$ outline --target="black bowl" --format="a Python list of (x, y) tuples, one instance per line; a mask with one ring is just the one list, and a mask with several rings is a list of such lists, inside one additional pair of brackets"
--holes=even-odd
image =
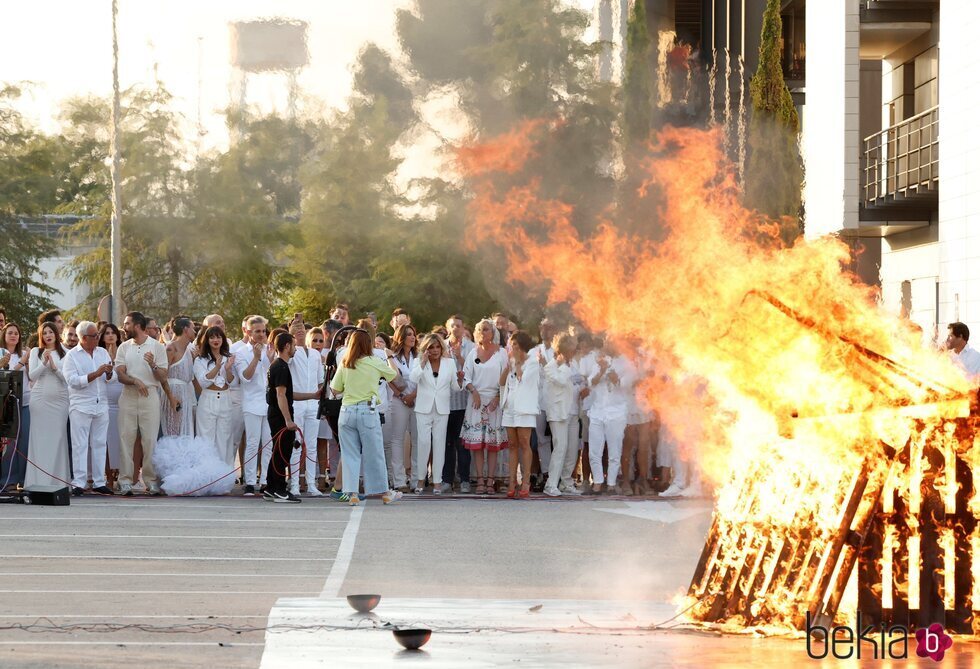
[(348, 595), (346, 598), (350, 606), (357, 611), (361, 613), (367, 613), (373, 610), (380, 602), (381, 596), (374, 594), (361, 594), (359, 595)]
[(407, 650), (417, 650), (427, 643), (431, 636), (431, 630), (427, 629), (400, 629), (392, 631), (397, 642)]

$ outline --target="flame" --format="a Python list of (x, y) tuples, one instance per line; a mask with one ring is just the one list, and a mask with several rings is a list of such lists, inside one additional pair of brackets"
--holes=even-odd
[[(603, 331), (625, 354), (654, 353), (657, 371), (636, 387), (640, 400), (658, 411), (662, 424), (717, 488), (714, 525), (701, 566), (705, 575), (685, 600), (693, 618), (746, 622), (757, 616), (788, 623), (821, 606), (829, 583), (846, 581), (845, 560), (853, 561), (852, 548), (841, 545), (840, 536), (865, 530), (883, 493), (889, 510), (895, 493), (904, 503), (911, 529), (907, 542), (909, 606), (918, 607), (920, 539), (914, 516), (923, 508), (923, 479), (929, 475), (949, 510), (956, 506), (955, 458), (966, 450), (948, 425), (969, 413), (969, 384), (946, 355), (927, 347), (899, 316), (884, 312), (871, 290), (845, 269), (850, 259), (846, 244), (834, 238), (800, 241), (788, 247), (779, 240), (783, 225), (743, 206), (733, 167), (726, 158), (721, 131), (666, 127), (649, 142), (637, 196), (650, 204), (651, 235), (628, 234), (618, 227), (615, 207), (593, 219), (552, 194), (541, 163), (563, 122), (533, 119), (507, 133), (458, 150), (458, 166), (472, 194), (467, 213), (467, 244), (474, 250), (490, 245), (506, 252), (506, 280), (546, 297), (550, 304), (565, 303), (586, 327)], [(896, 561), (898, 534), (888, 533), (888, 579), (899, 587)], [(922, 454), (940, 447), (948, 474), (937, 478)], [(897, 464), (900, 453), (907, 454), (908, 466)]]

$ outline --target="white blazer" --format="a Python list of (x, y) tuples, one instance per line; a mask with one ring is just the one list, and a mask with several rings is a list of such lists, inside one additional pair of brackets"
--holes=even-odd
[(509, 410), (516, 414), (524, 414), (537, 415), (540, 410), (538, 394), (541, 368), (537, 359), (529, 356), (524, 364), (522, 375), (519, 381), (513, 368), (509, 373), (505, 384), (502, 388), (501, 403), (505, 410)]
[(552, 359), (544, 368), (545, 387), (543, 408), (546, 412), (549, 421), (563, 421), (573, 416), (577, 417), (577, 408), (575, 396), (578, 391), (574, 383), (574, 375), (576, 371), (570, 364), (559, 365), (556, 359)]
[(423, 368), (420, 363), (421, 355), (413, 361), (409, 374), (409, 379), (412, 383), (417, 384), (417, 392), (414, 409), (418, 413), (430, 413), (434, 411), (441, 415), (449, 415), (451, 408), (451, 391), (461, 389), (457, 379), (457, 369), (455, 361), (452, 357), (441, 359), (438, 377), (434, 376), (431, 365), (427, 365)]

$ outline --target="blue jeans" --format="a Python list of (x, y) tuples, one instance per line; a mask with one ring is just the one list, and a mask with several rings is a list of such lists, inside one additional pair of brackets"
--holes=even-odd
[(358, 493), (360, 475), (363, 473), (365, 495), (380, 494), (388, 491), (388, 481), (379, 411), (366, 404), (342, 405), (339, 420), (340, 445), (343, 468), (343, 493)]

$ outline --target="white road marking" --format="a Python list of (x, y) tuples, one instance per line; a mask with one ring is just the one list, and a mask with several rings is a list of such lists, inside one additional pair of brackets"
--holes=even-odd
[[(181, 572), (161, 573), (131, 572), (6, 572), (0, 574), (0, 578), (11, 577), (36, 576), (69, 577), (83, 576), (114, 577), (170, 577), (189, 578), (193, 577), (212, 578), (242, 578), (253, 579), (256, 575), (250, 572), (234, 573), (185, 573)], [(276, 573), (274, 578), (311, 578), (320, 574), (282, 574)]]
[(300, 595), (309, 594), (309, 590), (291, 591), (260, 591), (254, 590), (236, 591), (214, 590), (121, 590), (113, 589), (109, 590), (104, 589), (86, 590), (79, 589), (73, 590), (39, 589), (0, 589), (0, 593), (9, 594), (98, 594), (102, 595), (119, 594), (198, 594), (221, 595), (287, 595), (291, 594)]
[(624, 502), (625, 508), (594, 508), (595, 511), (624, 515), (666, 524), (671, 524), (698, 515), (710, 513), (712, 509), (711, 505), (674, 504), (670, 502), (636, 501), (638, 502)]
[(352, 559), (356, 538), (363, 512), (364, 506), (358, 506), (353, 508), (330, 572), (320, 595), (320, 598), (337, 597)]

